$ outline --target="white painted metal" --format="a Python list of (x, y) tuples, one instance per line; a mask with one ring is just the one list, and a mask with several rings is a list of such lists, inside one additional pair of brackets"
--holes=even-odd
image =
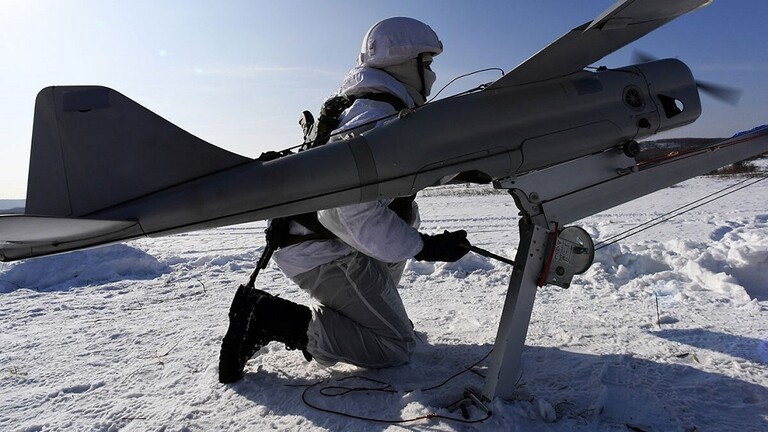
[(501, 317), (494, 347), (482, 394), (487, 399), (491, 400), (495, 397), (513, 399), (522, 371), (522, 354), (537, 289), (537, 282), (545, 259), (547, 238), (550, 231), (528, 221), (520, 221), (520, 241), (516, 255), (514, 268)]

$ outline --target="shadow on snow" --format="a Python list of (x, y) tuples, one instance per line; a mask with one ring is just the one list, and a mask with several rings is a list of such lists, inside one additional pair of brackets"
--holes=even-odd
[[(634, 428), (644, 430), (768, 430), (768, 421), (764, 407), (768, 405), (768, 388), (741, 380), (701, 370), (690, 360), (670, 355), (670, 363), (661, 363), (625, 355), (597, 355), (572, 352), (550, 347), (530, 346), (524, 350), (525, 371), (521, 383), (533, 397), (527, 400), (507, 401), (496, 399), (490, 406), (494, 416), (478, 426), (492, 430), (551, 430), (539, 414), (543, 405), (557, 414), (556, 422), (574, 429), (593, 430)], [(245, 379), (231, 388), (259, 407), (264, 407), (277, 416), (298, 416), (322, 428), (382, 431), (392, 424), (359, 420), (316, 410), (302, 402), (302, 394), (307, 387), (325, 378), (325, 382), (311, 388), (305, 393), (309, 402), (328, 410), (376, 419), (403, 420), (434, 413), (461, 419), (460, 412), (449, 412), (445, 407), (458, 400), (466, 387), (482, 388), (488, 360), (475, 369), (478, 373), (465, 373), (431, 391), (417, 390), (437, 385), (481, 359), (491, 350), (492, 345), (419, 344), (410, 365), (379, 370), (327, 370), (326, 376), (293, 377), (267, 363), (261, 364), (256, 372), (250, 364)], [(323, 396), (320, 392), (345, 393), (331, 386), (375, 388), (390, 384), (396, 392), (354, 392), (333, 396)], [(405, 428), (424, 429), (438, 422), (448, 422), (457, 428), (463, 426), (440, 418), (398, 425)], [(481, 419), (484, 413), (473, 408), (471, 419)], [(357, 376), (379, 381), (387, 384), (353, 378)], [(243, 407), (243, 414), (247, 416), (249, 407)]]

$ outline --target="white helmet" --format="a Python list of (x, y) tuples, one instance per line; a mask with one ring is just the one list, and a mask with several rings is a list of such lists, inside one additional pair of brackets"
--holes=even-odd
[(427, 25), (415, 19), (404, 17), (393, 17), (381, 21), (373, 25), (365, 35), (358, 60), (358, 65), (379, 68), (383, 68), (401, 63), (417, 57), (420, 53), (431, 53), (434, 57), (442, 52), (443, 46), (435, 32)]

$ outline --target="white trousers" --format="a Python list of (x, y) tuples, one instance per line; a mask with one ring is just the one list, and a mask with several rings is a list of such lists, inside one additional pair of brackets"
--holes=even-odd
[(401, 365), (409, 361), (416, 344), (415, 335), (399, 294), (397, 287), (406, 262), (387, 264), (358, 252), (344, 257), (295, 276), (292, 280), (321, 303), (319, 307), (313, 308), (313, 316), (309, 325), (307, 350), (320, 364), (327, 365), (343, 362), (366, 368), (379, 368)]

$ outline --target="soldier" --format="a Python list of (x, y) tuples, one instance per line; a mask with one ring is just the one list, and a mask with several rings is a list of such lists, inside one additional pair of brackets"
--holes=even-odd
[[(362, 203), (317, 212), (315, 224), (293, 220), (288, 224), (290, 244), (284, 244), (274, 253), (273, 260), (286, 276), (320, 302), (312, 308), (297, 304), (256, 289), (241, 287), (236, 294), (231, 308), (229, 329), (222, 343), (218, 378), (225, 384), (241, 379), (246, 361), (262, 347), (272, 341), (282, 342), (290, 349), (300, 349), (307, 359), (326, 365), (344, 362), (367, 368), (378, 368), (402, 365), (409, 361), (416, 344), (415, 334), (397, 289), (406, 261), (411, 258), (429, 261), (456, 261), (468, 252), (469, 244), (464, 230), (428, 236), (417, 231), (420, 221), (417, 205), (412, 197)], [(366, 129), (377, 127), (402, 108), (413, 108), (424, 104), (437, 77), (431, 68), (432, 59), (443, 51), (442, 43), (429, 26), (415, 19), (396, 17), (377, 22), (365, 35), (356, 67), (346, 75), (338, 95), (354, 97), (354, 103), (341, 114), (339, 127), (333, 139), (344, 139), (343, 132), (364, 125)]]

